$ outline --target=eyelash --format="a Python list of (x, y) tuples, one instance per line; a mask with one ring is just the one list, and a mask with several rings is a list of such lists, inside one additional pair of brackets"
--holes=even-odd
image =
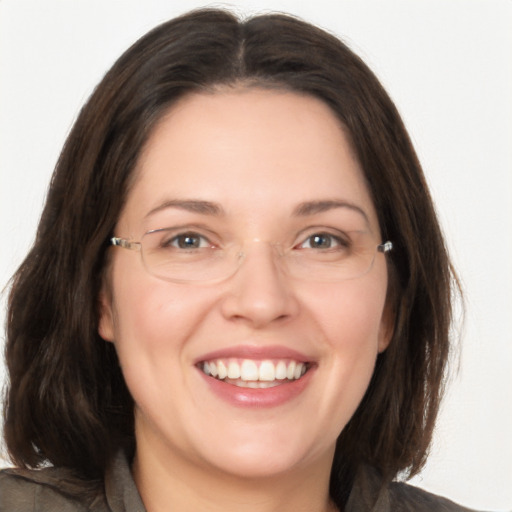
[(296, 245), (295, 248), (302, 249), (316, 249), (313, 247), (303, 247), (304, 244), (316, 237), (327, 239), (331, 240), (330, 241), (329, 247), (317, 247), (315, 248), (326, 250), (331, 250), (335, 248), (344, 248), (349, 247), (350, 244), (348, 240), (334, 234), (326, 232), (319, 231), (308, 235), (304, 241)]
[[(346, 237), (323, 231), (315, 231), (308, 235), (300, 242), (292, 247), (293, 249), (302, 250), (314, 249), (325, 250), (332, 250), (338, 248), (346, 248), (350, 246), (350, 242)], [(211, 248), (215, 247), (215, 243), (212, 243), (209, 238), (195, 231), (184, 231), (174, 234), (172, 237), (163, 239), (160, 243), (161, 248), (172, 247), (176, 249), (187, 250), (187, 249), (192, 250), (204, 248)], [(311, 242), (316, 237), (329, 240), (329, 244), (328, 247), (311, 247)], [(179, 247), (180, 240), (187, 239), (185, 238), (198, 239), (199, 243), (198, 247), (193, 244), (187, 247)], [(309, 243), (310, 247), (304, 247), (304, 245)]]
[[(176, 234), (170, 238), (162, 240), (161, 247), (172, 247), (183, 250), (210, 247), (214, 246), (207, 237), (196, 232), (190, 231), (187, 231)], [(179, 247), (179, 243), (180, 239), (185, 239), (187, 238), (196, 239), (200, 239), (200, 246), (196, 247), (193, 245), (189, 247)], [(206, 245), (201, 245), (201, 241), (206, 241)]]

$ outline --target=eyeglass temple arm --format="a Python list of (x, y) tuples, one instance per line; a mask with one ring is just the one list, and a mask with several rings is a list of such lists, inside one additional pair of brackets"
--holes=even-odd
[[(140, 242), (131, 242), (125, 239), (118, 237), (112, 237), (110, 240), (111, 245), (133, 250), (134, 249), (140, 249)], [(392, 241), (387, 241), (377, 246), (377, 250), (382, 253), (386, 253), (392, 250), (393, 246)]]
[(140, 242), (131, 242), (125, 239), (118, 237), (112, 237), (110, 240), (111, 245), (133, 250), (134, 249), (139, 249), (140, 247)]
[(391, 241), (387, 241), (377, 246), (377, 250), (382, 253), (386, 253), (392, 250), (393, 248), (393, 244)]

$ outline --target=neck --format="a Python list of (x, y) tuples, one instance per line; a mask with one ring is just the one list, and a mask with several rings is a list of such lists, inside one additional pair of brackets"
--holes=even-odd
[(204, 466), (185, 460), (175, 453), (171, 453), (167, 450), (148, 450), (143, 446), (139, 446), (132, 467), (134, 479), (146, 508), (147, 512), (166, 512), (170, 510), (178, 510), (182, 512), (231, 512), (334, 512), (338, 509), (331, 502), (329, 496), (329, 477), (333, 454), (328, 454), (316, 463), (281, 474), (262, 477), (240, 477), (215, 468)]

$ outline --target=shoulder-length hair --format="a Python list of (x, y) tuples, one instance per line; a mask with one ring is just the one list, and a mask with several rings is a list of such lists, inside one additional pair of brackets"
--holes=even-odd
[(65, 144), (54, 173), (34, 245), (14, 277), (8, 305), (6, 357), (10, 381), (5, 404), (5, 438), (11, 458), (17, 465), (35, 467), (44, 463), (70, 467), (89, 478), (100, 477), (117, 449), (134, 450), (133, 402), (123, 380), (113, 344), (104, 342), (98, 334), (98, 299), (109, 239), (128, 193), (134, 168), (153, 127), (176, 101), (186, 94), (233, 86), (276, 88), (312, 95), (324, 101), (341, 121), (362, 167), (377, 211), (383, 239), (391, 239), (389, 303), (394, 316), (394, 334), (389, 348), (379, 356), (370, 386), (359, 408), (338, 438), (330, 490), (339, 502), (348, 490), (338, 483), (350, 480), (360, 463), (372, 464), (388, 481), (400, 472), (417, 473), (425, 461), (441, 396), (448, 353), (453, 274), (425, 179), (408, 135), (395, 106), (369, 68), (339, 39), (294, 17), (278, 14), (263, 15), (242, 20), (222, 10), (199, 10), (161, 24), (138, 41), (113, 65), (83, 108)]

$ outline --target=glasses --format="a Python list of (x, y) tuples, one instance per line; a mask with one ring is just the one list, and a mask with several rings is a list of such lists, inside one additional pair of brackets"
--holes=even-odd
[[(140, 251), (144, 266), (151, 275), (164, 280), (174, 282), (207, 282), (227, 279), (236, 273), (248, 255), (247, 246), (239, 243), (222, 244), (211, 240), (212, 237), (200, 232), (173, 228), (165, 228), (147, 231), (138, 243), (117, 237), (110, 238), (111, 245), (127, 249)], [(300, 243), (288, 246), (281, 244), (255, 240), (251, 243), (268, 245), (273, 254), (276, 265), (290, 277), (313, 281), (339, 281), (357, 278), (367, 274), (372, 267), (378, 253), (386, 253), (392, 250), (393, 244), (389, 241), (376, 245), (374, 239), (369, 232), (356, 231), (344, 233), (316, 232), (307, 234)]]

